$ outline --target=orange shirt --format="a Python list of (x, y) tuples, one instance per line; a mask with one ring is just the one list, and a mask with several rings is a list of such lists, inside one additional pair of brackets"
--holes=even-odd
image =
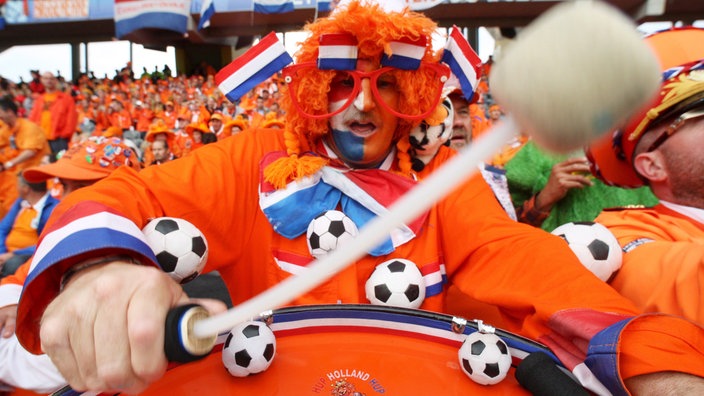
[(13, 226), (6, 238), (5, 244), (9, 252), (13, 252), (16, 250), (26, 248), (37, 244), (38, 238), (36, 226), (32, 229), (32, 224), (37, 217), (37, 211), (27, 203), (28, 207), (22, 207), (16, 218)]
[(641, 209), (608, 210), (601, 213), (595, 221), (604, 225), (616, 236), (624, 250), (623, 261), (620, 269), (610, 281), (610, 285), (645, 311), (655, 311), (683, 316), (704, 326), (704, 303), (701, 298), (704, 293), (704, 224), (659, 204), (652, 208)]

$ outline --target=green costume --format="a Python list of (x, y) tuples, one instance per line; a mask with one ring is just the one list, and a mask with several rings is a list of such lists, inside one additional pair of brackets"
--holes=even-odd
[[(576, 221), (593, 221), (604, 208), (635, 205), (654, 206), (658, 201), (647, 186), (636, 189), (629, 189), (607, 186), (596, 178), (592, 178), (593, 185), (589, 187), (570, 189), (565, 197), (553, 206), (548, 217), (544, 221), (540, 227), (548, 232), (565, 223)], [(567, 159), (571, 155), (556, 155), (545, 151), (537, 147), (533, 141), (529, 141), (505, 166), (509, 189), (514, 206), (519, 209), (528, 200), (543, 189), (547, 183), (553, 166)]]

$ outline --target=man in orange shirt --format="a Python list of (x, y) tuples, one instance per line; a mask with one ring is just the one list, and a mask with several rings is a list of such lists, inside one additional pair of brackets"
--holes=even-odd
[(17, 117), (17, 104), (9, 98), (0, 98), (0, 215), (5, 215), (17, 197), (17, 172), (27, 167), (37, 165), (42, 161), (43, 157), (51, 152), (44, 133), (38, 125), (26, 119)]
[(59, 89), (57, 78), (50, 72), (44, 72), (41, 76), (41, 81), (45, 88), (45, 92), (36, 99), (30, 112), (29, 119), (37, 124), (42, 128), (49, 143), (52, 155), (56, 155), (59, 151), (67, 149), (69, 141), (76, 130), (78, 116), (73, 98), (68, 94)]
[[(704, 217), (704, 182), (701, 173), (704, 168), (704, 163), (700, 148), (704, 132), (704, 72), (700, 58), (688, 63), (664, 63), (664, 76), (661, 90), (656, 100), (640, 114), (632, 118), (626, 127), (591, 147), (588, 154), (593, 163), (592, 172), (607, 183), (624, 187), (636, 187), (647, 185), (661, 203), (650, 208), (624, 208), (603, 211), (595, 220), (608, 227), (618, 239), (624, 251), (622, 266), (610, 281), (610, 285), (645, 311), (658, 311), (683, 316), (704, 325)], [(700, 40), (704, 37), (704, 30), (691, 28), (662, 32), (650, 37), (651, 41), (666, 34), (675, 38), (698, 31)], [(672, 48), (699, 48), (699, 56), (704, 57), (704, 48), (700, 41), (692, 44), (672, 45)]]
[(19, 266), (29, 259), (34, 252), (36, 244), (50, 214), (58, 201), (48, 193), (46, 181), (35, 183), (29, 182), (19, 173), (17, 187), (19, 196), (8, 213), (0, 222), (0, 278), (13, 274)]
[[(59, 204), (42, 238), (18, 308), (18, 339), (31, 351), (48, 353), (72, 386), (82, 390), (139, 393), (164, 374), (168, 364), (164, 352), (164, 323), (169, 309), (189, 301), (184, 291), (160, 269), (140, 230), (153, 218), (167, 216), (185, 219), (202, 231), (208, 240), (209, 256), (205, 271), (219, 270), (235, 305), (297, 273), (304, 274), (313, 258), (305, 232), (312, 220), (325, 210), (340, 209), (360, 228), (407, 191), (451, 159), (456, 153), (443, 145), (420, 173), (411, 168), (409, 131), (437, 110), (444, 80), (451, 74), (430, 45), (425, 45), (410, 69), (405, 71), (388, 52), (396, 43), (431, 42), (438, 25), (408, 8), (387, 11), (369, 2), (352, 1), (310, 24), (294, 65), (283, 70), (287, 83), (286, 128), (249, 130), (202, 148), (178, 160), (137, 172), (122, 167), (99, 183), (73, 193)], [(366, 303), (365, 284), (379, 263), (400, 258), (411, 260), (428, 279), (421, 309), (443, 312), (450, 283), (479, 301), (497, 306), (506, 317), (507, 329), (543, 342), (588, 386), (599, 383), (615, 395), (663, 389), (674, 394), (686, 391), (704, 393), (704, 329), (683, 319), (656, 315), (640, 315), (631, 303), (586, 270), (561, 238), (509, 219), (480, 175), (463, 183), (416, 219), (400, 226), (385, 240), (313, 290), (292, 298), (291, 305)], [(320, 70), (328, 62), (319, 62), (321, 36), (329, 34), (357, 45), (351, 62), (333, 63), (330, 69)], [(288, 393), (310, 393), (310, 387)], [(224, 310), (212, 304), (210, 313)]]

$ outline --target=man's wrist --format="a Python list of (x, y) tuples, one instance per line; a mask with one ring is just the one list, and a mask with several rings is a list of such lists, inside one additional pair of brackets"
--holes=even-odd
[(130, 256), (123, 254), (119, 255), (113, 255), (102, 257), (93, 258), (77, 264), (67, 270), (62, 277), (60, 283), (60, 292), (75, 275), (84, 270), (100, 265), (118, 261), (127, 262), (134, 264), (140, 264), (137, 260)]

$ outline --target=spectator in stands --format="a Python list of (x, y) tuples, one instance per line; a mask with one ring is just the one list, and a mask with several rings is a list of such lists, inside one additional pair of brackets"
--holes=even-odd
[(48, 193), (46, 181), (31, 183), (24, 178), (21, 171), (18, 175), (17, 189), (19, 196), (8, 213), (0, 221), (0, 278), (13, 274), (17, 268), (31, 257), (35, 250), (37, 241), (45, 225), (48, 218), (58, 201)]
[(154, 159), (148, 165), (159, 165), (174, 159), (174, 157), (170, 150), (169, 146), (166, 140), (155, 140), (151, 145), (151, 150)]
[(38, 165), (44, 156), (50, 153), (49, 147), (44, 133), (38, 125), (26, 119), (17, 117), (17, 104), (9, 97), (0, 98), (0, 217), (5, 215), (17, 197), (17, 182), (16, 173), (29, 166)]
[(41, 81), (46, 91), (35, 100), (29, 119), (40, 126), (44, 132), (50, 146), (52, 155), (55, 157), (58, 152), (68, 148), (68, 143), (76, 130), (78, 116), (73, 98), (68, 93), (61, 91), (56, 76), (50, 72), (44, 72), (41, 76)]

